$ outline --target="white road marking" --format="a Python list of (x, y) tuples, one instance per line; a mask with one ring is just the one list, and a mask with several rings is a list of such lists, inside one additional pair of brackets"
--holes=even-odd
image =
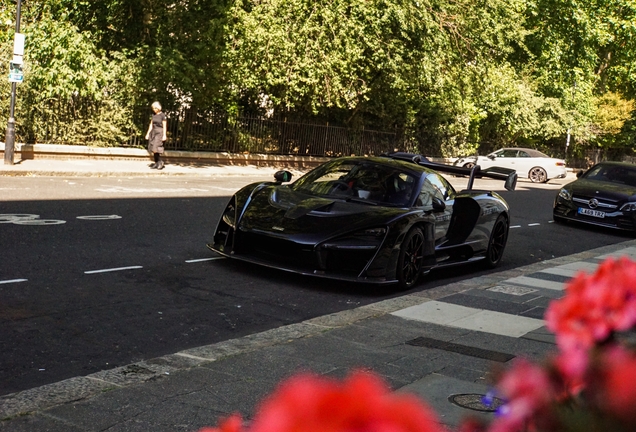
[(118, 215), (89, 215), (85, 216), (77, 216), (77, 219), (88, 220), (104, 220), (121, 219), (122, 217)]
[(515, 226), (511, 226), (508, 228), (519, 228), (522, 226), (518, 225), (513, 225)]
[(16, 220), (12, 222), (13, 224), (22, 225), (57, 225), (64, 224), (67, 222), (63, 220), (43, 219), (25, 219), (23, 220)]
[(210, 257), (212, 258), (208, 258), (194, 259), (184, 261), (187, 263), (194, 263), (208, 261), (223, 259), (225, 259), (225, 257)]
[(125, 267), (115, 268), (96, 270), (86, 271), (83, 273), (88, 274), (92, 274), (110, 272), (126, 270), (135, 269), (140, 269), (144, 267), (142, 266), (128, 266), (130, 267)]
[(114, 187), (97, 188), (96, 191), (110, 193), (153, 193), (190, 192), (209, 192), (209, 189), (189, 188), (174, 188), (170, 189), (156, 188), (134, 188), (114, 186)]
[(0, 281), (0, 284), (5, 284), (14, 283), (25, 282), (29, 280), (27, 279), (14, 279), (12, 280), (8, 280)]
[(31, 220), (39, 218), (39, 215), (29, 214), (0, 214), (0, 223), (14, 223), (15, 221), (24, 220)]
[(541, 224), (539, 223), (532, 223), (527, 225), (530, 227), (531, 226), (538, 226)]

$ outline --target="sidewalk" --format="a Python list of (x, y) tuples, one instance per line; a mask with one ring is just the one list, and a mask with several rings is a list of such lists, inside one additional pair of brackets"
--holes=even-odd
[(581, 270), (592, 272), (603, 258), (626, 255), (636, 259), (636, 239), (569, 256), (427, 290), (423, 280), (423, 291), (208, 346), (204, 346), (0, 397), (0, 430), (8, 432), (152, 431), (156, 432), (195, 431), (204, 426), (215, 426), (220, 418), (237, 411), (249, 420), (260, 400), (271, 392), (282, 379), (301, 371), (341, 378), (353, 370), (364, 368), (378, 372), (395, 390), (415, 393), (434, 407), (444, 424), (454, 427), (465, 415), (494, 416), (479, 402), (488, 389), (488, 377), (493, 368), (519, 356), (538, 360), (554, 349), (553, 336), (544, 328), (543, 313), (550, 299), (561, 297), (565, 281)]
[(256, 154), (234, 154), (222, 152), (192, 152), (167, 150), (162, 158), (166, 164), (163, 170), (151, 169), (152, 157), (147, 151), (139, 148), (112, 148), (47, 144), (17, 145), (13, 160), (13, 165), (4, 164), (4, 143), (0, 142), (0, 176), (97, 176), (101, 177), (116, 176), (198, 175), (209, 176), (236, 175), (260, 175), (264, 172), (269, 174), (281, 169), (286, 169), (292, 172), (304, 172), (329, 159), (315, 156), (287, 156)]
[(281, 164), (279, 167), (271, 166), (241, 165), (196, 164), (192, 163), (167, 163), (162, 170), (150, 169), (151, 160), (115, 160), (83, 158), (81, 159), (36, 159), (19, 161), (13, 165), (4, 165), (0, 161), (0, 176), (54, 176), (77, 177), (149, 176), (193, 175), (202, 176), (240, 176), (247, 175), (260, 176), (264, 175), (271, 176), (280, 169), (287, 169), (295, 174), (299, 171)]

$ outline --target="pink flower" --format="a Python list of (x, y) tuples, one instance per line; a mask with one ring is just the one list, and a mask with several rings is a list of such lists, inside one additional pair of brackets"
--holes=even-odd
[(550, 360), (553, 366), (562, 383), (564, 393), (560, 399), (564, 399), (577, 396), (586, 388), (586, 376), (589, 364), (589, 351), (581, 348), (573, 348), (568, 350), (563, 350)]
[(492, 424), (488, 432), (504, 432), (525, 431), (527, 426), (532, 425), (537, 421), (548, 422), (551, 416), (551, 404), (556, 400), (557, 390), (547, 371), (541, 367), (523, 359), (517, 359), (510, 370), (506, 370), (496, 386), (502, 397), (506, 400), (506, 404), (499, 409), (499, 415)]

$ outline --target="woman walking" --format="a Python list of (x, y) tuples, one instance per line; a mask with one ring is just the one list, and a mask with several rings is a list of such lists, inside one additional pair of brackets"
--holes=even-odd
[(150, 166), (151, 168), (160, 170), (164, 168), (164, 164), (161, 159), (161, 155), (164, 151), (164, 143), (166, 140), (167, 120), (166, 115), (162, 112), (162, 108), (159, 102), (155, 101), (152, 105), (153, 115), (145, 138), (149, 140), (148, 147), (149, 152), (153, 153), (155, 163)]

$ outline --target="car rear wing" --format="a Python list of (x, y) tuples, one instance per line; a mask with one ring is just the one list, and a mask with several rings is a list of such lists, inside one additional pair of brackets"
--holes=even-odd
[(515, 170), (501, 167), (494, 167), (483, 169), (478, 165), (468, 168), (432, 162), (422, 155), (400, 152), (388, 154), (382, 156), (407, 161), (438, 171), (453, 174), (467, 176), (469, 177), (468, 184), (466, 190), (472, 190), (475, 178), (490, 178), (504, 181), (504, 187), (511, 192), (515, 189), (517, 181), (517, 175)]

